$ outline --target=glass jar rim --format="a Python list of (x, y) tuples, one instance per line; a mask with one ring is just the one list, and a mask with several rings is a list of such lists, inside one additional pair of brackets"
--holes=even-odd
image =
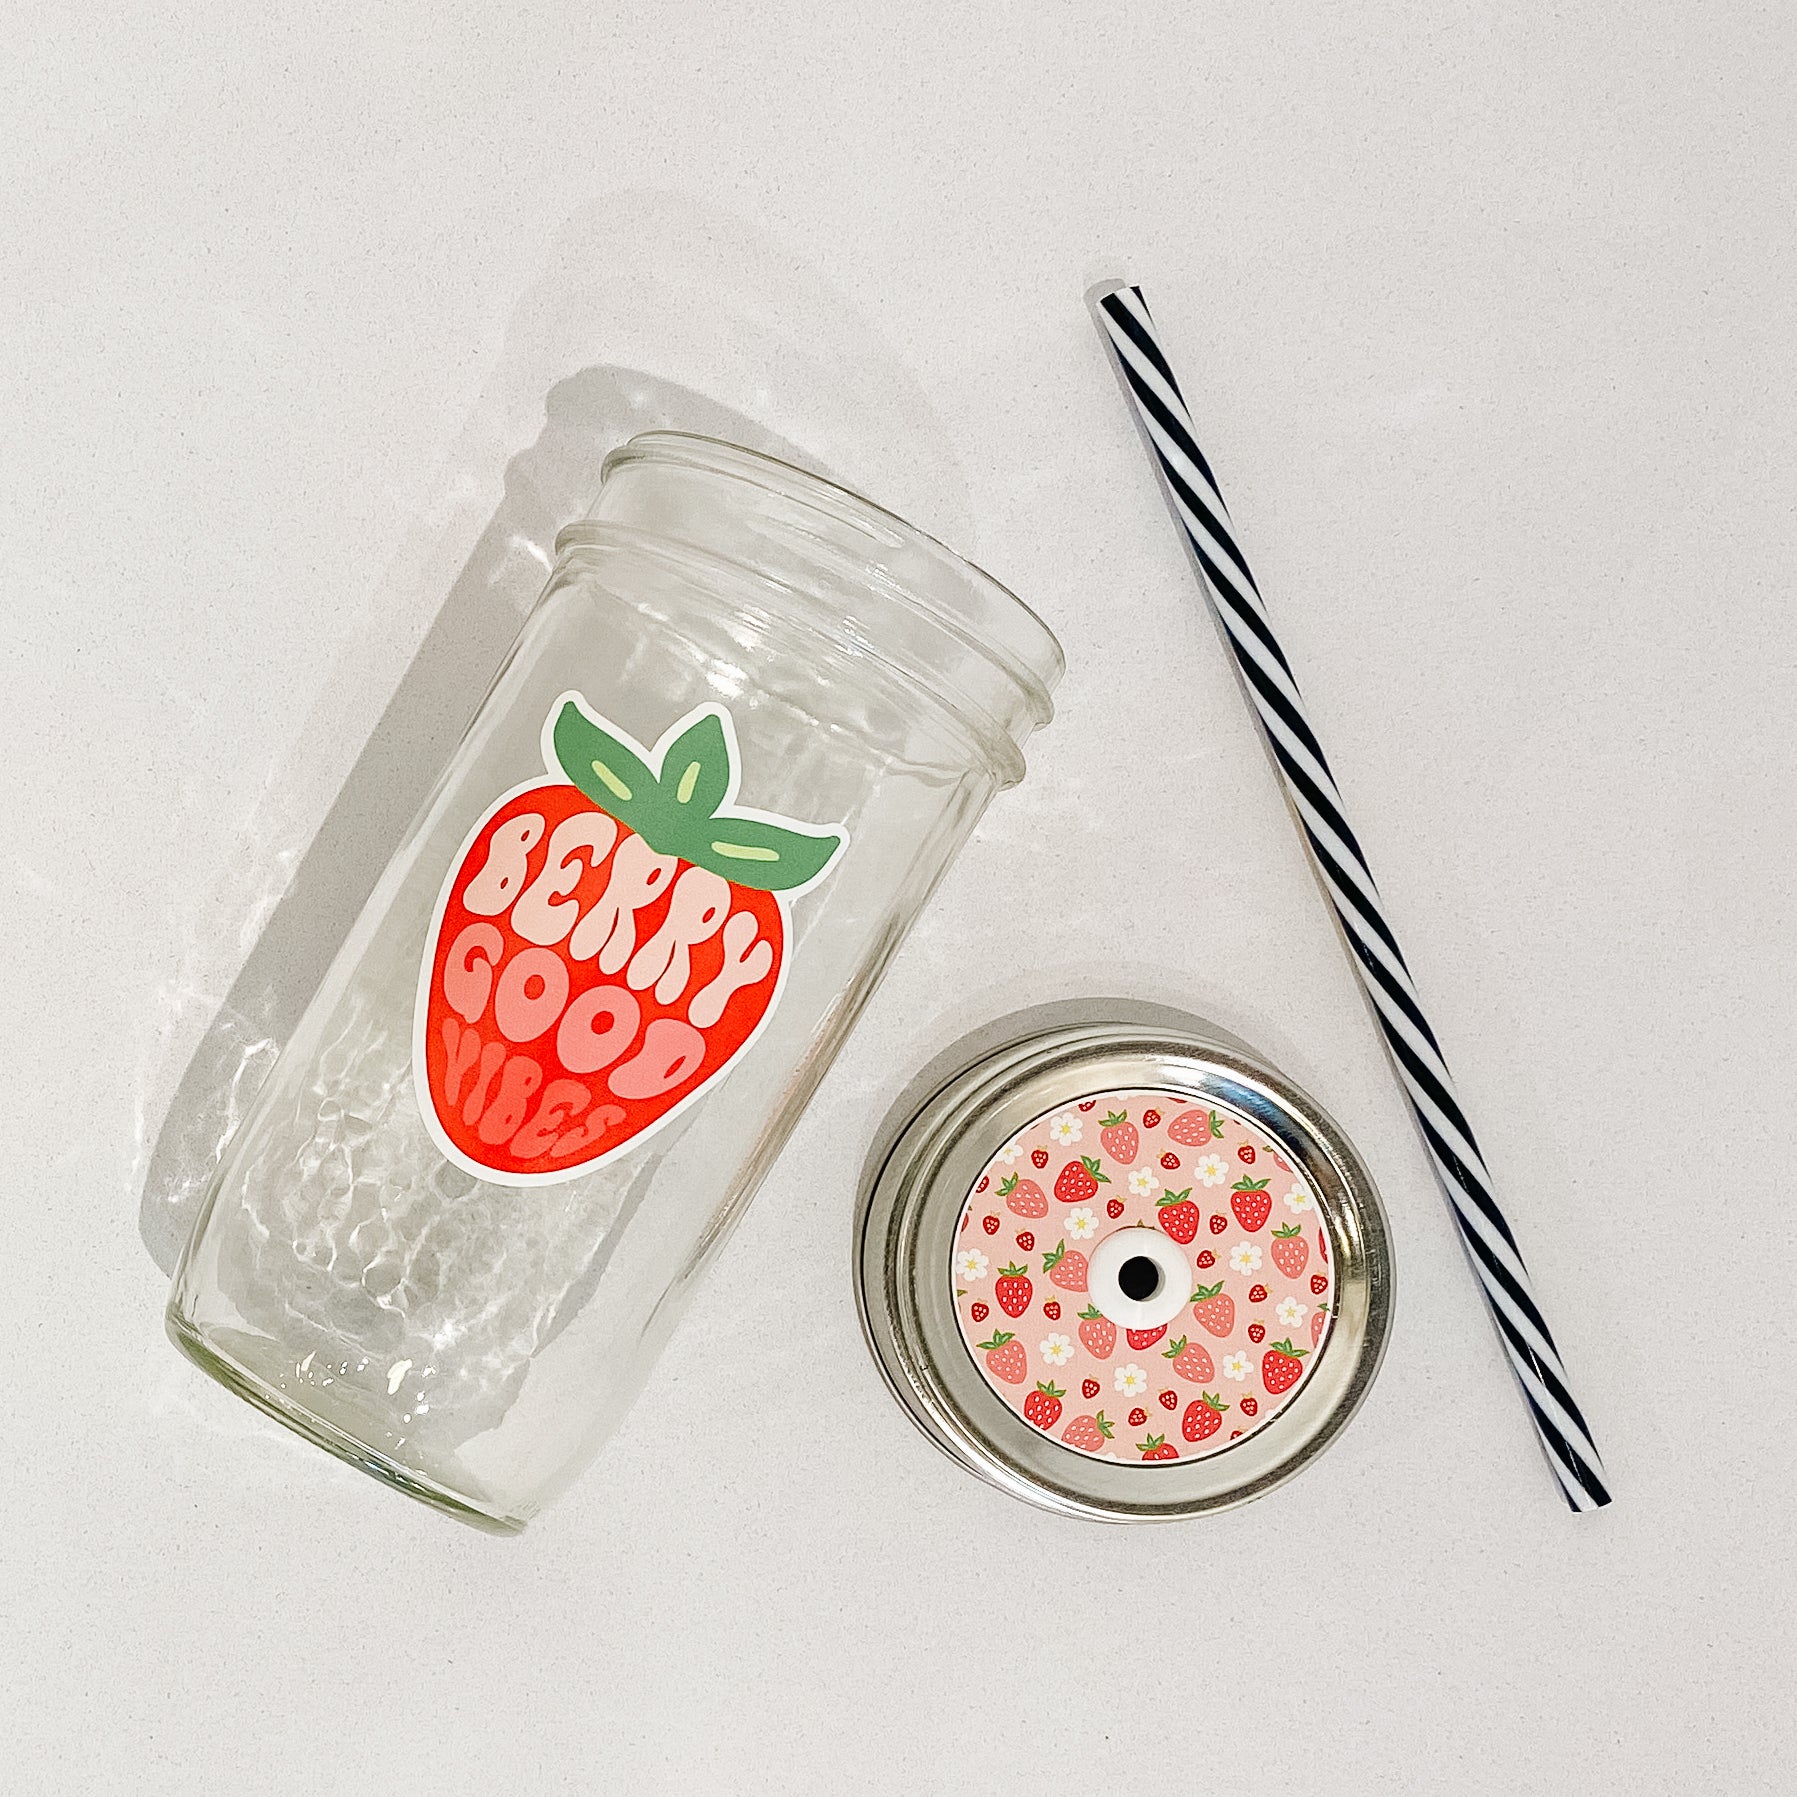
[[(1065, 656), (1056, 634), (1031, 606), (985, 570), (902, 517), (848, 487), (769, 454), (698, 433), (657, 430), (637, 434), (605, 457), (601, 479), (617, 468), (634, 462), (664, 462), (747, 481), (853, 528), (885, 547), (920, 552), (943, 574), (967, 589), (987, 616), (957, 616), (910, 581), (881, 564), (886, 589), (961, 638), (1002, 669), (1022, 691), (1037, 729), (1053, 717), (1052, 692), (1065, 671)], [(1005, 636), (997, 641), (986, 627), (996, 618), (1004, 620)], [(580, 525), (571, 525), (557, 538), (575, 538)]]

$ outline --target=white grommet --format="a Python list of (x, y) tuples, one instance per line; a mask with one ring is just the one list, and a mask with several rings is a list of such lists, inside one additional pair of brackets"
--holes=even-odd
[[(1089, 1260), (1088, 1287), (1091, 1299), (1107, 1318), (1120, 1326), (1133, 1329), (1152, 1329), (1171, 1321), (1190, 1300), (1194, 1271), (1183, 1250), (1164, 1233), (1150, 1227), (1134, 1226), (1116, 1230), (1097, 1245)], [(1145, 1260), (1155, 1269), (1155, 1283), (1143, 1296), (1133, 1297), (1124, 1289), (1123, 1269), (1131, 1263)], [(1135, 1290), (1145, 1281), (1139, 1268), (1128, 1281)]]

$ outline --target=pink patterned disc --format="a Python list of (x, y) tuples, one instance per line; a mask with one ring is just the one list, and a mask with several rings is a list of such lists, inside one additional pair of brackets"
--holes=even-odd
[(957, 1227), (950, 1271), (963, 1341), (992, 1391), (1033, 1429), (1075, 1452), (1121, 1462), (1155, 1464), (1210, 1455), (1267, 1425), (1301, 1388), (1321, 1349), (1333, 1309), (1333, 1275), (1315, 1193), (1264, 1132), (1233, 1110), (1167, 1090), (1099, 1092), (1042, 1113), (993, 1156), (975, 1182)]

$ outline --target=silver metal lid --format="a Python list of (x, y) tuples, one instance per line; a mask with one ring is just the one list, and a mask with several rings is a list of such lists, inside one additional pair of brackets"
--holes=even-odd
[(857, 1228), (857, 1295), (866, 1335), (886, 1380), (919, 1427), (950, 1456), (998, 1487), (1053, 1511), (1105, 1520), (1165, 1520), (1225, 1508), (1271, 1490), (1324, 1448), (1358, 1407), (1383, 1356), (1394, 1289), (1384, 1212), (1366, 1167), (1325, 1111), (1230, 1034), (1192, 1017), (1121, 1002), (1055, 1007), (1009, 1019), (940, 1059), (888, 1119), (864, 1179)]

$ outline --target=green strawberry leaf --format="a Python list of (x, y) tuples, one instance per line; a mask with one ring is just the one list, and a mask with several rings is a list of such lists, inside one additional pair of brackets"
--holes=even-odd
[(663, 757), (661, 783), (664, 794), (693, 817), (711, 819), (728, 796), (733, 771), (728, 743), (719, 714), (708, 711), (669, 745)]
[(686, 859), (741, 884), (772, 892), (805, 885), (824, 871), (842, 845), (843, 838), (835, 833), (813, 835), (754, 819), (726, 816), (695, 825), (703, 839), (691, 841), (683, 852)]
[(635, 751), (590, 720), (572, 699), (564, 704), (553, 728), (553, 747), (563, 772), (571, 782), (603, 809), (637, 830), (636, 817), (645, 815), (653, 805), (659, 783)]

